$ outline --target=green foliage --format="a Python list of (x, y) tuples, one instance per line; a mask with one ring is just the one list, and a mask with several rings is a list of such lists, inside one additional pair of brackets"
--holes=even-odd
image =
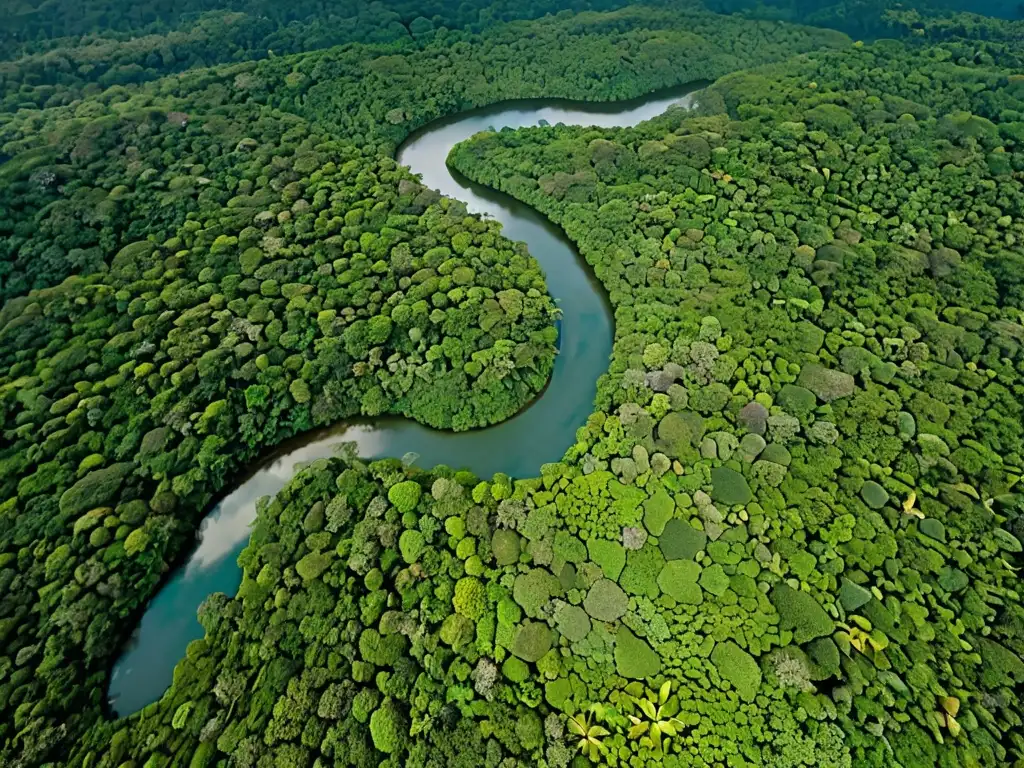
[(549, 602), (553, 596), (560, 594), (561, 586), (557, 578), (549, 571), (543, 568), (534, 568), (516, 578), (513, 590), (514, 599), (523, 609), (527, 616), (537, 618), (541, 616), (542, 610)]
[(711, 655), (711, 659), (718, 671), (719, 675), (733, 686), (743, 701), (752, 701), (756, 695), (760, 687), (762, 679), (761, 670), (755, 659), (732, 641), (717, 643)]
[(299, 576), (304, 580), (309, 581), (317, 578), (330, 566), (330, 557), (321, 553), (309, 553), (296, 563), (295, 569)]
[(382, 752), (389, 754), (399, 751), (407, 737), (408, 729), (407, 719), (397, 703), (389, 697), (384, 699), (380, 707), (371, 714), (369, 723), (371, 736), (375, 747)]
[[(1020, 408), (1024, 135), (1019, 28), (980, 17), (889, 13), (885, 42), (857, 46), (836, 33), (679, 8), (563, 13), (533, 22), (498, 21), (555, 9), (541, 4), (311, 9), (303, 3), (195, 17), (196, 3), (175, 9), (50, 5), (12, 16), (1, 69), (0, 310), (0, 466), (0, 640), (0, 761), (14, 765), (567, 765), (572, 757), (557, 715), (611, 702), (567, 724), (582, 759), (640, 765), (1012, 765), (1020, 761), (1021, 612), (1017, 571), (1023, 531), (1015, 487), (1024, 465)], [(411, 130), (445, 113), (528, 94), (620, 99), (690, 79), (716, 78), (689, 114), (675, 111), (632, 129), (550, 127), (479, 135), (452, 152), (452, 166), (539, 209), (569, 234), (607, 292), (617, 325), (614, 349), (591, 415), (562, 460), (530, 479), (411, 470), (394, 461), (318, 460), (257, 511), (237, 597), (212, 596), (168, 693), (139, 717), (113, 723), (100, 716), (101, 685), (125, 626), (190, 542), (203, 510), (238, 468), (288, 436), (355, 416), (402, 415), (458, 431), (508, 418), (541, 389), (553, 365), (554, 307), (536, 263), (486, 222), (417, 183), (389, 157)], [(837, 7), (791, 3), (750, 11), (836, 21)], [(880, 33), (883, 3), (867, 4), (842, 23)], [(355, 45), (293, 57), (282, 54), (353, 40)], [(215, 60), (231, 64), (158, 79)]]
[(689, 560), (672, 560), (667, 562), (658, 578), (658, 583), (662, 592), (681, 603), (691, 605), (700, 605), (703, 601), (703, 592), (697, 582), (701, 575), (701, 567), (696, 563)]
[(408, 529), (403, 531), (399, 539), (399, 547), (402, 557), (405, 562), (410, 564), (416, 562), (420, 557), (424, 550), (426, 544), (424, 535), (420, 531), (413, 529)]
[(487, 610), (487, 597), (484, 585), (479, 579), (472, 577), (463, 577), (456, 582), (453, 601), (454, 607), (456, 612), (474, 621), (480, 619)]
[(615, 641), (615, 663), (618, 674), (627, 679), (644, 680), (652, 678), (658, 674), (662, 665), (661, 657), (642, 639), (637, 637), (626, 627), (620, 626), (616, 632)]
[(589, 556), (602, 570), (606, 578), (614, 581), (618, 580), (626, 561), (626, 551), (619, 542), (596, 538), (591, 538), (587, 544)]
[(587, 613), (596, 620), (607, 622), (617, 621), (627, 610), (629, 599), (625, 592), (612, 580), (606, 578), (597, 580), (591, 587), (587, 594), (584, 604)]
[(697, 554), (705, 548), (708, 539), (704, 532), (695, 528), (684, 520), (673, 519), (667, 523), (659, 539), (659, 545), (664, 555), (667, 560), (693, 559)]
[(658, 587), (657, 579), (665, 563), (665, 559), (659, 548), (649, 542), (641, 549), (627, 552), (626, 565), (619, 579), (619, 583), (624, 591), (630, 595), (645, 596), (652, 599), (657, 597), (660, 591)]
[(527, 621), (516, 630), (511, 650), (516, 657), (527, 662), (538, 662), (550, 649), (554, 640), (553, 634), (547, 626), (540, 622)]
[(422, 489), (416, 481), (407, 480), (396, 484), (388, 489), (388, 500), (402, 513), (410, 512), (414, 510), (420, 499), (422, 493)]
[(491, 541), (491, 549), (495, 557), (498, 566), (505, 566), (514, 564), (519, 560), (521, 548), (521, 540), (516, 532), (508, 529), (499, 529), (494, 532)]
[(821, 636), (831, 634), (834, 628), (833, 621), (817, 601), (809, 593), (796, 590), (782, 582), (773, 588), (770, 595), (772, 603), (778, 612), (782, 629), (792, 630), (796, 642), (804, 643)]
[(76, 482), (60, 496), (59, 503), (61, 513), (71, 517), (94, 508), (100, 507), (113, 499), (127, 476), (133, 471), (131, 463), (123, 462), (104, 468), (91, 471)]
[(753, 495), (744, 477), (739, 473), (728, 467), (716, 467), (711, 471), (712, 487), (712, 498), (717, 502), (729, 506), (746, 504), (753, 499)]
[(829, 369), (817, 364), (810, 364), (803, 367), (797, 380), (798, 385), (814, 393), (817, 397), (825, 402), (829, 402), (852, 395), (855, 388), (853, 377), (847, 373)]

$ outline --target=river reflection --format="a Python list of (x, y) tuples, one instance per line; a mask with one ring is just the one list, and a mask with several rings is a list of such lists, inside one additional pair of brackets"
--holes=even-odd
[(399, 161), (421, 175), (425, 185), (465, 202), (470, 211), (487, 215), (502, 223), (504, 236), (524, 242), (543, 268), (549, 289), (563, 311), (559, 353), (549, 385), (541, 396), (513, 418), (489, 428), (459, 433), (435, 431), (404, 419), (390, 417), (308, 433), (281, 446), (214, 507), (200, 528), (198, 548), (153, 598), (131, 640), (112, 672), (108, 694), (111, 707), (120, 715), (129, 714), (158, 699), (170, 684), (174, 667), (183, 656), (188, 643), (204, 635), (196, 617), (199, 606), (212, 592), (235, 594), (242, 580), (236, 558), (247, 543), (258, 497), (277, 494), (305, 463), (330, 456), (346, 442), (355, 442), (358, 455), (367, 458), (400, 457), (409, 453), (418, 454), (417, 465), (427, 468), (441, 464), (470, 470), (484, 478), (500, 472), (519, 477), (535, 476), (542, 464), (560, 460), (591, 412), (598, 378), (606, 371), (612, 346), (613, 322), (603, 290), (560, 229), (534, 210), (504, 195), (472, 183), (445, 165), (451, 147), (483, 130), (559, 123), (608, 127), (632, 125), (658, 115), (673, 105), (691, 106), (693, 86), (657, 93), (634, 101), (605, 104), (583, 104), (558, 100), (512, 101), (436, 121), (413, 133), (396, 154)]

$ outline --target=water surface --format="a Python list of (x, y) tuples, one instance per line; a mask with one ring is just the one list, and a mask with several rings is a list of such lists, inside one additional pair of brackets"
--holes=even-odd
[(306, 434), (283, 444), (256, 466), (240, 484), (217, 503), (200, 527), (198, 548), (153, 598), (124, 652), (113, 668), (108, 695), (112, 710), (125, 716), (160, 698), (171, 682), (174, 665), (183, 657), (188, 643), (204, 635), (196, 616), (200, 604), (214, 591), (234, 595), (242, 580), (236, 559), (248, 540), (257, 498), (278, 493), (304, 463), (332, 455), (339, 445), (354, 441), (365, 458), (401, 457), (410, 452), (418, 454), (417, 466), (466, 468), (485, 478), (500, 471), (519, 478), (538, 475), (541, 464), (560, 460), (591, 412), (599, 376), (606, 371), (612, 346), (613, 321), (604, 290), (563, 232), (539, 213), (505, 195), (473, 183), (447, 167), (445, 160), (454, 145), (483, 130), (531, 126), (541, 123), (611, 127), (632, 125), (657, 116), (674, 104), (691, 105), (693, 86), (658, 92), (634, 101), (593, 104), (548, 99), (506, 102), (435, 121), (413, 133), (398, 150), (397, 160), (422, 176), (423, 184), (466, 203), (469, 210), (500, 221), (505, 237), (524, 242), (542, 266), (550, 292), (562, 310), (560, 350), (549, 385), (538, 399), (512, 418), (494, 427), (458, 433), (437, 431), (398, 417), (344, 425)]

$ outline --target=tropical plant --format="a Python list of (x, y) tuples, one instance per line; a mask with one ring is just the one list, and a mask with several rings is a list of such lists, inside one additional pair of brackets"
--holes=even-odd
[[(962, 728), (956, 718), (960, 708), (960, 701), (957, 697), (951, 696), (945, 696), (939, 698), (940, 709), (933, 713), (940, 729), (945, 728), (951, 737), (955, 738), (961, 733)], [(939, 732), (936, 737), (942, 744), (942, 736)]]
[(603, 718), (604, 709), (601, 705), (595, 704), (582, 714), (569, 717), (568, 726), (571, 733), (578, 737), (577, 746), (583, 756), (587, 757), (595, 763), (607, 749), (602, 740), (611, 733), (597, 722)]
[(889, 639), (881, 630), (872, 627), (872, 623), (860, 615), (850, 615), (851, 624), (839, 623), (841, 629), (835, 634), (835, 639), (839, 647), (849, 655), (850, 647), (869, 657), (878, 668), (888, 669), (890, 665), (883, 652), (889, 646)]
[(632, 725), (628, 733), (629, 738), (640, 740), (642, 746), (646, 746), (657, 752), (668, 746), (668, 738), (677, 736), (684, 725), (675, 715), (678, 710), (678, 699), (671, 697), (672, 684), (669, 680), (662, 684), (657, 694), (646, 698), (633, 697), (634, 702), (643, 716), (629, 715), (629, 719)]

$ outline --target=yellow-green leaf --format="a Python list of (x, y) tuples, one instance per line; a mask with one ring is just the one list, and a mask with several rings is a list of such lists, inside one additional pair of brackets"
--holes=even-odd
[(954, 717), (958, 714), (960, 706), (960, 702), (958, 698), (953, 696), (949, 696), (942, 698), (941, 703), (942, 707), (948, 715)]

